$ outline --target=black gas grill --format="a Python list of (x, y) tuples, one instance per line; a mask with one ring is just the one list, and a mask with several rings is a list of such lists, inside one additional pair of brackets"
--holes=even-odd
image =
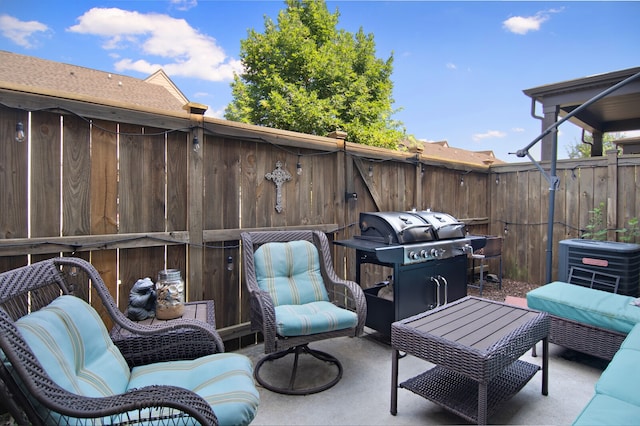
[[(390, 336), (391, 323), (464, 297), (467, 293), (467, 256), (485, 245), (486, 238), (467, 235), (465, 224), (449, 214), (426, 210), (422, 211), (400, 211), (360, 213), (359, 225), (360, 235), (334, 243), (356, 250), (356, 281), (363, 287), (368, 305), (366, 326)], [(376, 264), (394, 269), (389, 280), (381, 276), (378, 283), (361, 283), (361, 268), (363, 264)]]

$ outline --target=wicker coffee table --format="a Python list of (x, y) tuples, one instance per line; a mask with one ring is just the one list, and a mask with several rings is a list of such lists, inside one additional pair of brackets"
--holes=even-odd
[(539, 366), (518, 359), (542, 339), (542, 395), (548, 395), (548, 335), (550, 327), (550, 318), (546, 313), (474, 297), (466, 297), (436, 309), (393, 323), (391, 329), (392, 361), (391, 414), (397, 415), (398, 365), (401, 351), (433, 363), (435, 367), (398, 385), (451, 411), (472, 422), (486, 424), (487, 418), (496, 412), (500, 404), (516, 394), (539, 370)]

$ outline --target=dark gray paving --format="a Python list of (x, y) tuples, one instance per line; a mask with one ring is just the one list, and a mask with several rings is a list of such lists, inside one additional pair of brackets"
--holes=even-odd
[[(374, 337), (373, 333), (360, 338), (339, 338), (316, 343), (310, 346), (336, 356), (343, 363), (344, 371), (342, 380), (334, 387), (321, 393), (304, 396), (290, 396), (277, 394), (259, 387), (261, 402), (254, 425), (399, 425), (464, 424), (465, 420), (404, 389), (398, 390), (398, 415), (390, 415), (391, 348)], [(567, 425), (572, 423), (594, 393), (594, 385), (607, 363), (550, 344), (549, 396), (541, 395), (541, 375), (540, 371), (516, 396), (504, 403), (500, 412), (489, 419), (492, 424), (555, 425)], [(431, 367), (431, 364), (411, 356), (407, 356), (399, 362), (399, 380), (403, 381)], [(263, 346), (259, 344), (239, 350), (255, 362), (263, 355)], [(521, 359), (540, 365), (540, 357), (533, 357), (529, 351)], [(316, 370), (310, 376), (320, 374)]]

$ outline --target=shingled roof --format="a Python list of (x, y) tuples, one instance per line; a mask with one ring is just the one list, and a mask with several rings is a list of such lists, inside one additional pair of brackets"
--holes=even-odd
[[(401, 143), (401, 148), (406, 145), (406, 149), (412, 151), (420, 150), (422, 158), (426, 159), (430, 158), (438, 160), (449, 161), (468, 164), (489, 166), (495, 164), (503, 164), (505, 162), (497, 158), (491, 150), (483, 151), (472, 151), (458, 148), (450, 147), (446, 140), (434, 142), (421, 141)], [(416, 142), (419, 144), (417, 147)]]
[(159, 70), (144, 80), (122, 75), (18, 54), (6, 51), (0, 51), (0, 87), (9, 87), (13, 89), (65, 97), (78, 98), (97, 103), (109, 102), (141, 108), (177, 112), (185, 112), (184, 106), (189, 102), (163, 71)]

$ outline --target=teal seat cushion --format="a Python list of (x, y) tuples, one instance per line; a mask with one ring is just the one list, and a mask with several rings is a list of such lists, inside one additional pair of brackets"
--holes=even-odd
[(604, 371), (595, 386), (595, 390), (597, 394), (603, 394), (640, 406), (640, 394), (638, 391), (638, 383), (640, 380), (640, 351), (632, 349), (620, 349), (614, 356), (608, 366)]
[(640, 351), (640, 325), (636, 325), (626, 337), (622, 343), (619, 349), (634, 349)]
[(262, 245), (254, 253), (255, 270), (259, 287), (270, 294), (275, 306), (284, 305), (296, 305), (319, 301), (328, 301), (328, 295), (321, 275), (318, 251), (312, 243), (304, 240), (287, 242), (273, 242)]
[(259, 395), (254, 385), (252, 363), (246, 356), (232, 353), (220, 353), (207, 356), (194, 360), (186, 360), (158, 363), (149, 365), (134, 367), (131, 373), (131, 379), (127, 388), (131, 389), (154, 385), (178, 385), (194, 392), (201, 396), (210, 404), (218, 419), (220, 425), (247, 425), (253, 420), (256, 414), (259, 402)]
[(130, 370), (125, 360), (110, 338), (104, 324), (94, 309), (81, 299), (67, 294), (59, 297), (47, 306), (16, 321), (16, 325), (47, 373), (58, 385), (72, 393), (92, 397), (107, 396), (124, 392), (129, 381)]
[(527, 304), (529, 308), (544, 311), (556, 316), (602, 328), (628, 334), (634, 326), (640, 322), (640, 307), (633, 305), (634, 297), (621, 295), (562, 282), (553, 282), (542, 286), (527, 293)]
[(358, 319), (356, 313), (336, 306), (327, 301), (320, 301), (299, 305), (282, 305), (275, 307), (276, 325), (277, 333), (282, 336), (293, 336), (308, 335), (356, 327)]
[(640, 407), (636, 405), (611, 397), (607, 395), (596, 394), (584, 408), (576, 419), (573, 424), (577, 426), (590, 425), (616, 425), (620, 426), (627, 425), (638, 425), (640, 417)]

